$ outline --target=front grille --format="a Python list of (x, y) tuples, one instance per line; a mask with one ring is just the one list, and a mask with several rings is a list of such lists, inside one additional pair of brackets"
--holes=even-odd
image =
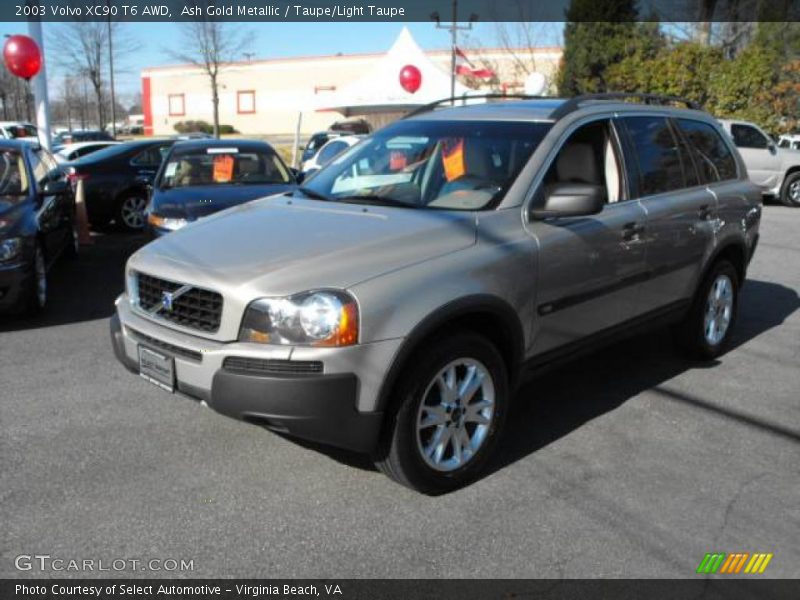
[(277, 359), (261, 359), (242, 357), (226, 357), (223, 363), (223, 368), (228, 371), (240, 374), (259, 375), (284, 374), (295, 374), (299, 375), (310, 374), (318, 374), (323, 372), (323, 363), (319, 361), (300, 361)]
[[(172, 309), (168, 310), (163, 308), (154, 313), (157, 317), (188, 328), (210, 333), (216, 332), (219, 328), (221, 317), (223, 300), (219, 293), (199, 288), (192, 287), (173, 301)], [(138, 278), (138, 301), (140, 308), (151, 313), (162, 306), (163, 292), (173, 293), (183, 287), (182, 284), (139, 273)]]
[(181, 356), (198, 362), (202, 362), (202, 354), (198, 351), (193, 350), (179, 346), (151, 337), (128, 326), (125, 327), (132, 335), (136, 339), (150, 346), (161, 349), (175, 355)]

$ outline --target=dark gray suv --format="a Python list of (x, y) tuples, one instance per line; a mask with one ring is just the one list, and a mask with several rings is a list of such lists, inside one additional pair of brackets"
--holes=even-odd
[(299, 437), (373, 454), (377, 466), (396, 481), (431, 494), (459, 487), (479, 475), (499, 437), (514, 390), (523, 377), (646, 326), (672, 324), (683, 349), (705, 360), (724, 352), (735, 323), (738, 293), (757, 243), (761, 209), (760, 190), (750, 182), (738, 153), (711, 115), (670, 98), (591, 96), (572, 99), (527, 99), (456, 106), (432, 105), (371, 135), (326, 166), (297, 190), (223, 211), (144, 247), (131, 257), (126, 268), (127, 285), (111, 324), (114, 350), (124, 366), (167, 391), (180, 391), (223, 413)]

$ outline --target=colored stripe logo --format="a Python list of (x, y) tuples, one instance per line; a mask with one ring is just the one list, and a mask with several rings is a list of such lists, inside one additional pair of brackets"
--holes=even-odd
[(706, 553), (703, 559), (697, 568), (696, 573), (701, 574), (762, 574), (766, 569), (773, 556), (773, 553), (718, 553)]

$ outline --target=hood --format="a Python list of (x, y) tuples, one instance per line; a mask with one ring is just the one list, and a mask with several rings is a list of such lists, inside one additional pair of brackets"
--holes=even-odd
[(475, 216), (467, 212), (378, 207), (276, 196), (247, 203), (199, 221), (150, 243), (133, 255), (129, 263), (131, 268), (172, 280), (208, 287), (234, 296), (244, 303), (258, 296), (290, 294), (316, 288), (346, 288), (384, 273), (473, 245), (476, 238)]
[(184, 218), (193, 220), (246, 202), (287, 191), (293, 188), (295, 184), (284, 184), (247, 185), (225, 185), (198, 187), (186, 187), (163, 190), (155, 190), (153, 197), (153, 212), (161, 216), (171, 218)]

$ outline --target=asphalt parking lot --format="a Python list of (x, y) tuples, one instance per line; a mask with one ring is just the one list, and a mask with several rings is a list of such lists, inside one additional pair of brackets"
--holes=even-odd
[(764, 576), (800, 578), (800, 210), (765, 206), (761, 242), (743, 291), (734, 348), (714, 364), (693, 364), (675, 356), (666, 332), (621, 343), (527, 384), (520, 392), (499, 454), (488, 475), (467, 489), (433, 499), (392, 484), (363, 458), (288, 440), (258, 427), (224, 418), (188, 399), (167, 394), (125, 371), (114, 359), (108, 337), (108, 319), (123, 282), (123, 260), (142, 240), (116, 233), (100, 237), (78, 262), (59, 265), (52, 276), (50, 310), (36, 321), (0, 320), (0, 519), (2, 523), (0, 577), (84, 576), (92, 573), (15, 570), (16, 555), (43, 553), (66, 559), (193, 559), (194, 571), (179, 573), (125, 572), (110, 575), (209, 577), (399, 577), (404, 578), (691, 577), (706, 552), (772, 552), (774, 556)]

